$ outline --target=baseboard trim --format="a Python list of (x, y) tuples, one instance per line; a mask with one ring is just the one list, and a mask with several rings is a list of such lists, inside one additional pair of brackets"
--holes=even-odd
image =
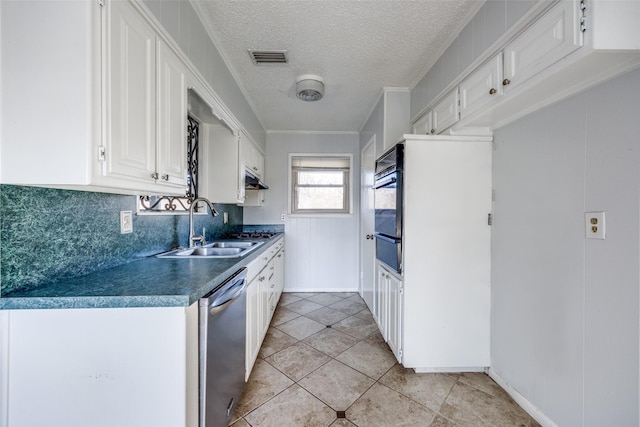
[(559, 427), (538, 408), (516, 390), (510, 386), (491, 368), (489, 368), (486, 373), (499, 385), (532, 417), (540, 424), (544, 427)]

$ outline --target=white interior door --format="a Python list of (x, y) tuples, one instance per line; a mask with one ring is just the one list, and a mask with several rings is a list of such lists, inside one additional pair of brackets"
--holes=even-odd
[(370, 310), (373, 310), (374, 280), (375, 282), (375, 246), (373, 237), (374, 231), (374, 210), (373, 189), (375, 158), (375, 135), (366, 145), (361, 154), (361, 199), (360, 216), (361, 214), (360, 227), (361, 233), (360, 240), (361, 244), (360, 277), (360, 293)]

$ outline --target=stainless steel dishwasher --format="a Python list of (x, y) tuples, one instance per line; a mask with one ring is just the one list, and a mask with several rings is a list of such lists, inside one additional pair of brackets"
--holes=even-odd
[(242, 268), (208, 294), (199, 300), (199, 325), (200, 397), (200, 427), (227, 427), (242, 394), (245, 383), (246, 296), (247, 276), (247, 268)]

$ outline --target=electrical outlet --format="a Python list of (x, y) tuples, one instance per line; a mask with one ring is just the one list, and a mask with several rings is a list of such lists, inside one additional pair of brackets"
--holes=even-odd
[(585, 228), (586, 238), (591, 239), (600, 239), (604, 240), (606, 236), (605, 233), (605, 212), (585, 212)]
[(132, 211), (121, 211), (120, 214), (120, 232), (121, 234), (125, 234), (132, 233), (133, 229), (132, 216)]
[(228, 212), (223, 212), (223, 222), (224, 224), (228, 224), (229, 219), (228, 218)]
[(282, 213), (281, 216), (281, 221), (282, 221), (284, 222), (286, 218), (285, 213)]

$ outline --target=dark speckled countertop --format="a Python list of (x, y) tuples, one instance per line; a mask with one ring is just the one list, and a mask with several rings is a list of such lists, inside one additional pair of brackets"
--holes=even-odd
[(6, 310), (17, 309), (109, 308), (120, 307), (169, 307), (188, 306), (213, 289), (231, 275), (257, 257), (283, 236), (282, 232), (265, 242), (262, 246), (243, 258), (194, 259), (162, 259), (150, 257), (112, 268), (73, 278), (47, 283), (32, 289), (12, 292), (0, 297), (0, 309)]

